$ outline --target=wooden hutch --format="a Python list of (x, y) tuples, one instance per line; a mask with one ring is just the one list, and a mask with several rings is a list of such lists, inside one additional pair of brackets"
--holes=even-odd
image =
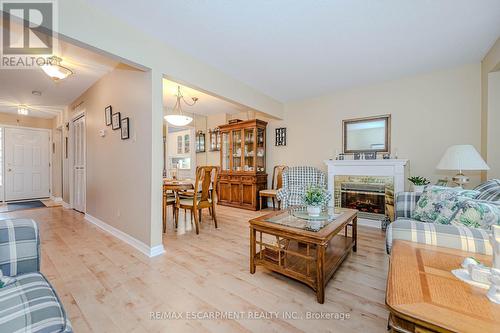
[(220, 163), (221, 169), (218, 186), (219, 190), (218, 199), (219, 204), (224, 205), (252, 210), (259, 210), (259, 204), (258, 195), (259, 191), (267, 188), (267, 178), (265, 162), (266, 156), (266, 128), (267, 122), (256, 119), (253, 120), (241, 121), (220, 126), (221, 140)]

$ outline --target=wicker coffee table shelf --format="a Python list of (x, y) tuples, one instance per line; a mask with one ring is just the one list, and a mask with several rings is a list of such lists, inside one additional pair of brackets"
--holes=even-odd
[(340, 210), (335, 218), (317, 231), (308, 230), (300, 221), (295, 221), (295, 217), (287, 211), (274, 212), (250, 221), (250, 272), (255, 274), (256, 266), (261, 266), (302, 282), (309, 286), (316, 292), (318, 303), (324, 303), (324, 289), (327, 283), (351, 250), (356, 251), (357, 233), (357, 210)]

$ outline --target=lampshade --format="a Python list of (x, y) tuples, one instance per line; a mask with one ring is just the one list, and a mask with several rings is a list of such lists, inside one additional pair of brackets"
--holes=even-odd
[(437, 169), (444, 170), (459, 170), (460, 172), (463, 170), (488, 170), (490, 169), (481, 156), (477, 151), (472, 145), (453, 145), (448, 148), (437, 166)]

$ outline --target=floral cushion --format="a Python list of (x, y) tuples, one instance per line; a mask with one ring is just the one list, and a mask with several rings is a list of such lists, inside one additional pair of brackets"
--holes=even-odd
[(451, 224), (458, 225), (463, 225), (468, 227), (479, 228), (489, 230), (491, 229), (491, 225), (500, 225), (500, 206), (492, 203), (476, 200), (468, 200), (463, 202), (451, 221)]
[(461, 203), (470, 199), (475, 199), (480, 193), (479, 191), (469, 190), (465, 190), (461, 188), (454, 188), (438, 186), (428, 186), (423, 193), (418, 201), (414, 211), (412, 213), (412, 218), (419, 221), (444, 224), (450, 224), (453, 215), (457, 212), (460, 207)]

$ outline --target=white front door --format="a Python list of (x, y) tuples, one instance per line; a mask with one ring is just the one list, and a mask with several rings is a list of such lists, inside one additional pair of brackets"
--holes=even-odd
[(73, 185), (73, 208), (76, 210), (84, 213), (86, 204), (86, 162), (85, 129), (85, 115), (73, 120)]
[(33, 129), (9, 128), (5, 128), (5, 201), (50, 197), (49, 152), (49, 132)]

